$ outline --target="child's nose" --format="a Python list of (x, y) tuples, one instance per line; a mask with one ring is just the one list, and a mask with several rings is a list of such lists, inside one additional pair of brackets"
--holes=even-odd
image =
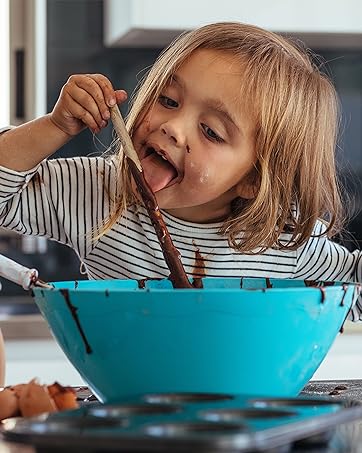
[(179, 147), (183, 147), (186, 146), (186, 134), (184, 128), (181, 127), (181, 125), (172, 123), (171, 122), (167, 122), (162, 125), (161, 128), (162, 133), (167, 136), (170, 141), (175, 145)]

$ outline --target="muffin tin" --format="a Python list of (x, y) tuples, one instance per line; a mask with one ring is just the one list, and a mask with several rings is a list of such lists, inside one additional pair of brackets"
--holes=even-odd
[(336, 426), (362, 417), (362, 405), (353, 401), (338, 401), (331, 398), (300, 397), (294, 398), (264, 398), (239, 395), (195, 393), (143, 394), (131, 399), (125, 399), (117, 404), (105, 405), (98, 403), (89, 403), (76, 410), (53, 414), (48, 414), (28, 419), (15, 418), (6, 420), (3, 426), (3, 434), (6, 440), (34, 445), (38, 452), (74, 451), (91, 452), (101, 451), (154, 452), (218, 452), (287, 451), (297, 442), (320, 443), (327, 442), (333, 430)]

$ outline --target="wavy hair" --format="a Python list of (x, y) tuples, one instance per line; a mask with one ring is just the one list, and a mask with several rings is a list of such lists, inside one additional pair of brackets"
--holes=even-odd
[[(225, 235), (234, 249), (246, 253), (258, 253), (270, 247), (290, 250), (298, 248), (312, 235), (315, 224), (318, 218), (325, 223), (327, 236), (333, 236), (340, 230), (343, 220), (341, 193), (336, 174), (335, 155), (338, 121), (338, 102), (336, 92), (332, 84), (313, 62), (311, 53), (279, 35), (248, 24), (228, 22), (207, 25), (179, 36), (161, 53), (149, 72), (141, 82), (131, 101), (131, 108), (127, 120), (127, 126), (131, 136), (139, 123), (154, 104), (171, 77), (196, 49), (210, 49), (231, 54), (242, 66), (242, 75), (240, 83), (240, 101), (252, 106), (255, 123), (255, 147), (256, 151), (255, 180), (257, 186), (254, 199), (248, 200), (237, 199), (233, 202), (231, 215), (224, 222), (219, 234)], [(138, 203), (132, 192), (128, 168), (121, 149), (119, 149), (117, 186), (114, 193), (112, 213), (104, 226), (103, 232), (109, 230), (129, 204)], [(280, 240), (280, 232), (290, 232), (290, 241)]]

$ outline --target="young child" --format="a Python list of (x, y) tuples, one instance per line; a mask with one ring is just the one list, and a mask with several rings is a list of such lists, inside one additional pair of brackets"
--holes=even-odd
[[(205, 26), (182, 35), (162, 53), (141, 85), (133, 102), (127, 124), (136, 150), (141, 160), (145, 177), (155, 194), (171, 236), (182, 257), (182, 261), (188, 276), (235, 277), (249, 276), (321, 280), (362, 281), (362, 253), (356, 250), (352, 253), (330, 239), (341, 229), (343, 214), (335, 167), (337, 111), (336, 93), (331, 83), (312, 62), (308, 54), (278, 35), (253, 26), (237, 23), (219, 23)], [(23, 234), (45, 236), (70, 246), (76, 251), (90, 279), (165, 277), (169, 275), (156, 235), (146, 211), (140, 202), (121, 150), (111, 157), (45, 160), (56, 150), (86, 127), (96, 133), (105, 127), (110, 117), (110, 107), (126, 100), (126, 92), (113, 89), (110, 80), (100, 74), (71, 76), (64, 86), (51, 114), (3, 133), (0, 138), (0, 225)], [(350, 315), (353, 320), (362, 319), (362, 305), (358, 301)]]

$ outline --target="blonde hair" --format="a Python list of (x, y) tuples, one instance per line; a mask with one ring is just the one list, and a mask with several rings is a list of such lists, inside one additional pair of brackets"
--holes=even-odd
[[(239, 23), (215, 23), (180, 35), (161, 54), (137, 90), (127, 121), (127, 126), (131, 135), (139, 123), (155, 102), (171, 77), (195, 49), (210, 49), (228, 53), (241, 61), (242, 69), (240, 100), (253, 106), (252, 114), (255, 119), (255, 145), (257, 157), (254, 172), (254, 181), (257, 186), (254, 199), (248, 200), (235, 199), (230, 217), (224, 221), (220, 234), (226, 235), (231, 246), (244, 253), (258, 253), (270, 247), (277, 247), (281, 249), (295, 249), (304, 243), (312, 234), (317, 218), (326, 224), (326, 233), (331, 236), (338, 232), (342, 221), (342, 206), (335, 166), (335, 155), (338, 115), (338, 104), (335, 89), (327, 77), (320, 72), (306, 51), (278, 35), (251, 25)], [(119, 175), (112, 213), (103, 231), (110, 229), (128, 205), (136, 202), (132, 191), (127, 163), (119, 150)], [(285, 231), (291, 232), (291, 239), (287, 243), (280, 240), (280, 233)]]

